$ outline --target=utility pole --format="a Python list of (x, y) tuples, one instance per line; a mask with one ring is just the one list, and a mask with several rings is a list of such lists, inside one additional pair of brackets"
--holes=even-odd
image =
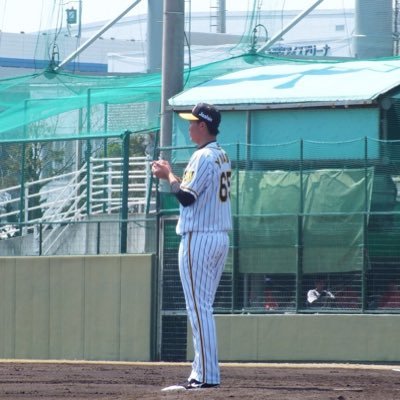
[(214, 26), (216, 30), (216, 33), (226, 33), (226, 1), (224, 0), (215, 0), (215, 3), (211, 2), (210, 7), (210, 32)]
[(82, 0), (79, 0), (79, 4), (78, 19), (78, 32), (77, 37), (80, 38), (81, 38), (81, 34), (82, 18)]
[(226, 33), (226, 1), (224, 0), (218, 0), (217, 21), (217, 33)]
[[(182, 91), (183, 87), (184, 57), (184, 0), (164, 0), (164, 7), (163, 43), (162, 58), (162, 79), (161, 102), (161, 118), (160, 147), (170, 147), (172, 144), (172, 123), (173, 111), (169, 108), (168, 99)], [(161, 155), (164, 159), (169, 159), (169, 154), (163, 151)]]
[(353, 38), (353, 53), (356, 58), (360, 59), (384, 57), (389, 57), (393, 55), (393, 5), (392, 0), (356, 0), (355, 7), (355, 26)]
[(399, 20), (400, 6), (400, 2), (399, 0), (395, 0), (394, 19), (394, 26), (393, 30), (394, 40), (395, 41), (394, 46), (394, 55), (397, 56), (399, 55), (399, 41), (400, 37), (399, 32)]
[(147, 29), (147, 73), (161, 73), (162, 57), (162, 46), (163, 24), (163, 1), (157, 0), (148, 0)]

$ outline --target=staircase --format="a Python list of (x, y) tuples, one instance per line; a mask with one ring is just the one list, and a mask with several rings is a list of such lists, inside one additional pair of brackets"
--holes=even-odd
[[(118, 220), (122, 205), (123, 160), (119, 158), (99, 158), (91, 157), (89, 165), (85, 164), (77, 171), (31, 182), (25, 183), (24, 187), (16, 186), (0, 190), (0, 240), (33, 236), (33, 243), (38, 244), (35, 253), (43, 255), (52, 254), (59, 245), (61, 241), (68, 240), (68, 233), (72, 224), (102, 218), (107, 215), (108, 220), (113, 216)], [(149, 157), (130, 157), (129, 162), (128, 197), (128, 209), (130, 214), (147, 214), (155, 208), (155, 191), (152, 187), (151, 169), (150, 165), (151, 161)], [(20, 193), (19, 197), (12, 198), (8, 193)], [(35, 192), (31, 189), (40, 188)], [(9, 221), (24, 221), (19, 223)]]

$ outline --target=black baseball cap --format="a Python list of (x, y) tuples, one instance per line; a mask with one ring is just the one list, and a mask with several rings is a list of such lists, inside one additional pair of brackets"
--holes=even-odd
[(221, 120), (221, 115), (217, 108), (211, 104), (203, 103), (199, 103), (192, 109), (191, 113), (179, 113), (179, 116), (184, 119), (193, 121), (198, 120), (204, 121), (207, 125), (211, 133), (217, 134), (219, 132), (218, 128)]

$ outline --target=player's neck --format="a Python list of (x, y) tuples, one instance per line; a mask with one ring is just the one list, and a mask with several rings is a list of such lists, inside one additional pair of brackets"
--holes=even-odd
[(197, 145), (199, 149), (204, 147), (208, 145), (208, 144), (216, 141), (216, 136), (211, 134), (207, 132), (203, 135), (201, 135), (201, 137), (199, 141), (198, 140)]
[(214, 139), (206, 142), (200, 145), (200, 143), (197, 147), (197, 149), (200, 149), (205, 147), (209, 144), (217, 141), (216, 140), (214, 137)]

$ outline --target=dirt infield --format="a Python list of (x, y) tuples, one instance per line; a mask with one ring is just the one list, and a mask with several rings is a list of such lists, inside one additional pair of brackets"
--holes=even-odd
[(88, 363), (14, 362), (2, 361), (0, 365), (0, 399), (97, 399), (162, 399), (166, 400), (191, 398), (200, 399), (315, 400), (400, 400), (400, 366), (327, 365), (249, 364), (223, 364), (221, 369), (223, 380), (221, 388), (186, 392), (161, 392), (161, 387), (184, 381), (190, 369), (189, 364), (137, 363)]

